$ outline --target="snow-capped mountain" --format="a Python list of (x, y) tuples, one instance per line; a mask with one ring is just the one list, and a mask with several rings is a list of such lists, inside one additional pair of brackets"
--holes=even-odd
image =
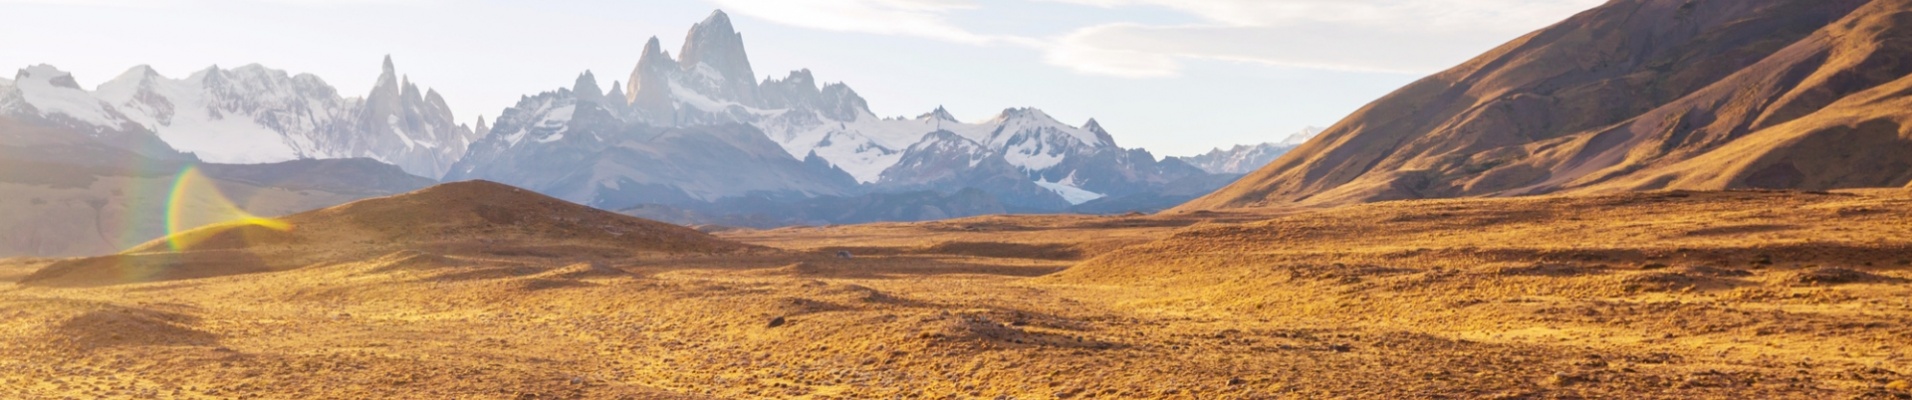
[[(1017, 191), (1036, 187), (1041, 198), (1020, 202), (1030, 206), (1081, 203), (1107, 195), (1137, 192), (1202, 171), (1162, 166), (1147, 152), (1136, 154), (1117, 146), (1109, 134), (1093, 121), (1079, 126), (1063, 123), (1035, 108), (1012, 108), (984, 121), (962, 122), (942, 107), (914, 118), (884, 118), (873, 115), (864, 99), (844, 83), (819, 84), (809, 70), (792, 71), (785, 78), (756, 81), (741, 39), (725, 13), (718, 11), (691, 29), (676, 60), (653, 37), (647, 42), (625, 86), (623, 119), (654, 125), (684, 127), (737, 122), (755, 126), (793, 158), (818, 157), (862, 183), (884, 190), (933, 189), (952, 192), (979, 179), (999, 183), (994, 191)], [(981, 163), (995, 157), (1012, 168), (999, 172)], [(958, 158), (970, 160), (966, 166), (944, 161)], [(986, 179), (967, 169), (980, 169), (992, 175)], [(961, 154), (911, 154), (954, 151)], [(1010, 177), (1020, 183), (997, 182)], [(1016, 199), (1005, 199), (1005, 204), (1017, 205)], [(616, 105), (606, 109), (617, 115)]]
[(755, 196), (776, 199), (801, 199), (813, 197), (850, 195), (860, 190), (854, 179), (817, 156), (795, 159), (755, 127), (735, 122), (681, 127), (660, 127), (634, 122), (619, 112), (628, 106), (623, 98), (601, 92), (588, 71), (572, 87), (526, 97), (517, 105), (502, 112), (489, 128), (489, 134), (473, 145), (466, 157), (452, 168), (445, 180), (485, 179), (523, 187), (560, 198), (605, 209), (624, 209), (646, 204), (702, 204), (728, 198)]
[(1291, 135), (1280, 142), (1272, 142), (1255, 145), (1237, 145), (1229, 149), (1216, 148), (1202, 155), (1183, 157), (1173, 157), (1210, 173), (1223, 174), (1245, 174), (1257, 170), (1319, 135), (1325, 129), (1316, 127), (1309, 127)]
[(309, 159), (370, 158), (398, 166), (409, 173), (436, 179), (461, 157), (476, 136), (470, 129), (455, 123), (449, 108), (435, 91), (423, 90), (397, 75), (388, 56), (380, 80), (367, 98), (345, 98), (320, 78), (309, 74), (292, 75), (254, 64), (231, 69), (207, 68), (182, 79), (166, 78), (147, 66), (137, 66), (89, 91), (79, 86), (71, 74), (43, 64), (20, 70), (12, 84), (0, 88), (0, 112), (19, 117), (37, 118), (69, 127), (98, 132), (148, 132), (180, 152), (189, 153), (206, 162), (247, 164)]
[(0, 117), (17, 121), (25, 126), (45, 126), (58, 135), (36, 135), (29, 132), (0, 132), (0, 137), (5, 137), (10, 145), (31, 145), (45, 143), (92, 143), (131, 152), (139, 156), (163, 160), (186, 159), (190, 157), (181, 154), (149, 132), (135, 124), (117, 110), (94, 98), (77, 84), (71, 75), (47, 65), (36, 65), (18, 71), (15, 78), (0, 85)]
[(531, 96), (500, 114), (446, 179), (485, 179), (523, 186), (569, 200), (612, 209), (654, 203), (705, 209), (723, 199), (749, 197), (793, 199), (927, 191), (951, 194), (969, 188), (985, 190), (1012, 211), (1055, 212), (1102, 198), (1160, 191), (1190, 181), (1205, 187), (1218, 184), (1201, 170), (1176, 159), (1160, 160), (1141, 149), (1123, 149), (1095, 120), (1071, 126), (1035, 108), (1011, 108), (986, 119), (966, 123), (940, 107), (914, 118), (877, 118), (864, 99), (844, 83), (819, 84), (810, 70), (796, 70), (783, 77), (756, 81), (742, 39), (725, 14), (719, 10), (691, 28), (675, 59), (654, 36), (646, 42), (628, 81), (611, 83), (607, 94), (588, 71), (568, 88)]

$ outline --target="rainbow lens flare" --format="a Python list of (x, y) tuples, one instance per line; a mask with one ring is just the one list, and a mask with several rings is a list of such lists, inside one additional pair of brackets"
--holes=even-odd
[(197, 166), (188, 166), (178, 174), (172, 186), (168, 197), (165, 223), (168, 246), (175, 251), (187, 250), (194, 244), (212, 235), (181, 235), (186, 232), (203, 227), (257, 226), (279, 231), (288, 231), (293, 227), (284, 221), (254, 215), (246, 211), (226, 197), (214, 183), (200, 172)]

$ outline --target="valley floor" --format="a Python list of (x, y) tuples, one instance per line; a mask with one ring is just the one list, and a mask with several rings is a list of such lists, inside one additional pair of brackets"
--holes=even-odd
[[(407, 251), (358, 262), (310, 266), (290, 271), (99, 287), (53, 288), (18, 285), (0, 288), (0, 398), (1020, 398), (1912, 398), (1912, 192), (1872, 191), (1823, 194), (1780, 192), (1660, 193), (1594, 197), (1396, 202), (1336, 209), (1124, 217), (988, 217), (939, 222), (724, 232), (722, 238), (785, 249), (786, 253), (605, 260), (533, 254), (431, 254)], [(0, 261), (0, 278), (16, 279), (52, 260)]]

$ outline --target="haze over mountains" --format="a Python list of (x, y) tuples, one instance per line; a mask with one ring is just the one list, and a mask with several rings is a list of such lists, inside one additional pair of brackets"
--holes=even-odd
[(1902, 187), (1912, 180), (1912, 136), (1905, 92), (1912, 84), (1908, 40), (1912, 35), (1912, 2), (1901, 0), (1823, 0), (1691, 1), (1629, 0), (1609, 3), (1513, 41), (1456, 68), (1428, 77), (1374, 102), (1281, 159), (1223, 190), (1180, 208), (1188, 210), (1293, 204), (1342, 204), (1400, 199), (1682, 189), (1708, 190), (1754, 188), (1818, 190), (1863, 187)]
[[(339, 164), (303, 163), (221, 168), (220, 182), (231, 176), (308, 177), (325, 170), (330, 182), (386, 182), (361, 188), (326, 186), (333, 196), (260, 208), (281, 213), (415, 188), (432, 181), (491, 180), (597, 208), (679, 223), (759, 227), (937, 219), (999, 213), (1117, 213), (1181, 207), (1184, 211), (1256, 206), (1331, 205), (1400, 199), (1676, 189), (1905, 187), (1912, 184), (1912, 151), (1900, 89), (1912, 65), (1902, 61), (1906, 0), (1691, 2), (1636, 0), (1610, 3), (1526, 36), (1381, 99), (1328, 129), (1299, 132), (1281, 142), (1239, 146), (1196, 156), (1158, 158), (1146, 150), (1125, 148), (1096, 120), (1065, 124), (1036, 108), (1007, 108), (986, 119), (966, 120), (941, 107), (913, 117), (878, 117), (850, 85), (818, 82), (807, 69), (761, 80), (749, 61), (744, 38), (720, 10), (692, 27), (674, 56), (653, 37), (631, 55), (636, 64), (626, 79), (604, 86), (587, 70), (568, 86), (524, 97), (493, 120), (459, 125), (440, 95), (399, 75), (389, 57), (371, 93), (347, 98), (318, 78), (250, 65), (232, 69), (210, 68), (176, 80), (139, 66), (90, 90), (53, 66), (32, 66), (0, 82), (0, 108), (10, 162), (72, 167), (67, 180), (17, 174), (13, 182), (46, 190), (50, 182), (88, 189), (63, 203), (42, 199), (17, 205), (30, 216), (60, 204), (124, 204), (137, 198), (114, 194), (96, 178), (119, 175), (160, 183), (191, 162), (254, 164), (316, 159), (367, 159)], [(8, 238), (20, 254), (74, 254), (127, 243), (78, 226)], [(375, 160), (426, 180), (406, 180), (365, 164)], [(85, 233), (86, 246), (49, 248)], [(311, 190), (268, 184), (245, 190)], [(112, 206), (67, 207), (97, 214)]]
[(1210, 173), (1223, 174), (1244, 174), (1253, 172), (1312, 139), (1323, 131), (1323, 128), (1309, 127), (1291, 135), (1279, 142), (1271, 142), (1253, 145), (1237, 145), (1228, 149), (1217, 148), (1206, 153), (1194, 156), (1173, 157)]
[(745, 50), (743, 37), (720, 10), (692, 28), (675, 57), (652, 38), (633, 57), (637, 64), (627, 79), (602, 88), (589, 70), (568, 87), (528, 96), (493, 120), (459, 125), (441, 95), (400, 75), (389, 56), (373, 89), (364, 96), (346, 97), (318, 77), (249, 65), (231, 69), (212, 67), (175, 80), (141, 65), (88, 90), (69, 74), (44, 64), (23, 69), (12, 80), (0, 81), (0, 113), (25, 123), (78, 131), (106, 146), (127, 149), (152, 158), (235, 164), (261, 164), (294, 160), (364, 158), (398, 166), (410, 174), (444, 182), (486, 178), (604, 209), (663, 213), (650, 216), (688, 223), (723, 221), (761, 226), (956, 217), (1000, 212), (1149, 211), (1163, 209), (1216, 188), (1270, 156), (1264, 149), (1248, 150), (1212, 172), (1177, 158), (1160, 159), (1145, 150), (1123, 148), (1096, 120), (1066, 124), (1035, 108), (1008, 108), (985, 120), (965, 122), (941, 107), (916, 117), (878, 117), (847, 84), (817, 82), (807, 69), (759, 81)]
[[(389, 56), (375, 86), (368, 96), (345, 98), (320, 78), (306, 73), (296, 76), (254, 64), (231, 69), (207, 68), (182, 79), (166, 78), (147, 66), (137, 66), (89, 91), (79, 86), (71, 75), (52, 66), (38, 65), (20, 70), (11, 83), (0, 83), (0, 113), (90, 132), (149, 132), (179, 152), (189, 153), (206, 162), (252, 164), (308, 159), (369, 158), (401, 167), (410, 173), (436, 179), (461, 157), (475, 137), (470, 128), (456, 124), (450, 110), (436, 90), (423, 90), (397, 73)], [(128, 141), (109, 140), (113, 145)]]
[[(727, 198), (753, 198), (782, 205), (820, 197), (890, 196), (918, 192), (955, 193), (967, 189), (983, 190), (1010, 211), (1057, 212), (1098, 199), (1160, 194), (1181, 183), (1218, 188), (1214, 175), (1176, 159), (1159, 160), (1145, 150), (1120, 148), (1113, 137), (1092, 119), (1080, 125), (1065, 124), (1034, 108), (1010, 108), (985, 121), (963, 122), (940, 107), (913, 118), (875, 116), (853, 89), (842, 83), (819, 84), (808, 70), (793, 71), (782, 78), (756, 81), (740, 35), (720, 10), (692, 28), (675, 58), (653, 38), (646, 43), (628, 80), (603, 90), (588, 70), (572, 86), (524, 98), (518, 106), (505, 110), (462, 162), (446, 176), (447, 180), (486, 179), (533, 189), (576, 202), (613, 210), (652, 205), (699, 209), (706, 215), (738, 212), (711, 206)], [(1187, 197), (1152, 201), (1139, 210), (1163, 209)], [(963, 216), (958, 207), (937, 207), (931, 215)], [(804, 216), (767, 216), (788, 219), (805, 222)]]

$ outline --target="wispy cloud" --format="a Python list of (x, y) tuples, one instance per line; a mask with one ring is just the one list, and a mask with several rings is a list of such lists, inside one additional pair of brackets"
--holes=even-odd
[(1159, 7), (1205, 18), (1204, 23), (1166, 26), (1113, 23), (1081, 28), (1062, 38), (1050, 52), (1049, 63), (1088, 73), (1115, 72), (1125, 76), (1164, 76), (1179, 73), (1181, 59), (1212, 59), (1306, 68), (1420, 74), (1444, 69), (1488, 48), (1598, 4), (1599, 0), (1266, 0), (1050, 0), (1099, 7)]
[(823, 30), (913, 36), (969, 44), (988, 44), (998, 39), (971, 32), (948, 21), (945, 15), (950, 12), (978, 8), (973, 2), (965, 0), (712, 0), (721, 7), (730, 11), (786, 25)]
[(950, 13), (983, 9), (984, 5), (970, 0), (712, 0), (727, 10), (782, 24), (824, 30), (912, 36), (973, 45), (1013, 45), (1040, 49), (1047, 63), (1083, 73), (1130, 77), (1178, 76), (1186, 60), (1220, 60), (1302, 68), (1418, 74), (1440, 70), (1505, 41), (1596, 5), (1603, 0), (1032, 0), (1108, 8), (1153, 8), (1195, 16), (1201, 23), (1170, 25), (1148, 25), (1119, 20), (1079, 27), (1059, 37), (1040, 38), (981, 34), (951, 21)]

